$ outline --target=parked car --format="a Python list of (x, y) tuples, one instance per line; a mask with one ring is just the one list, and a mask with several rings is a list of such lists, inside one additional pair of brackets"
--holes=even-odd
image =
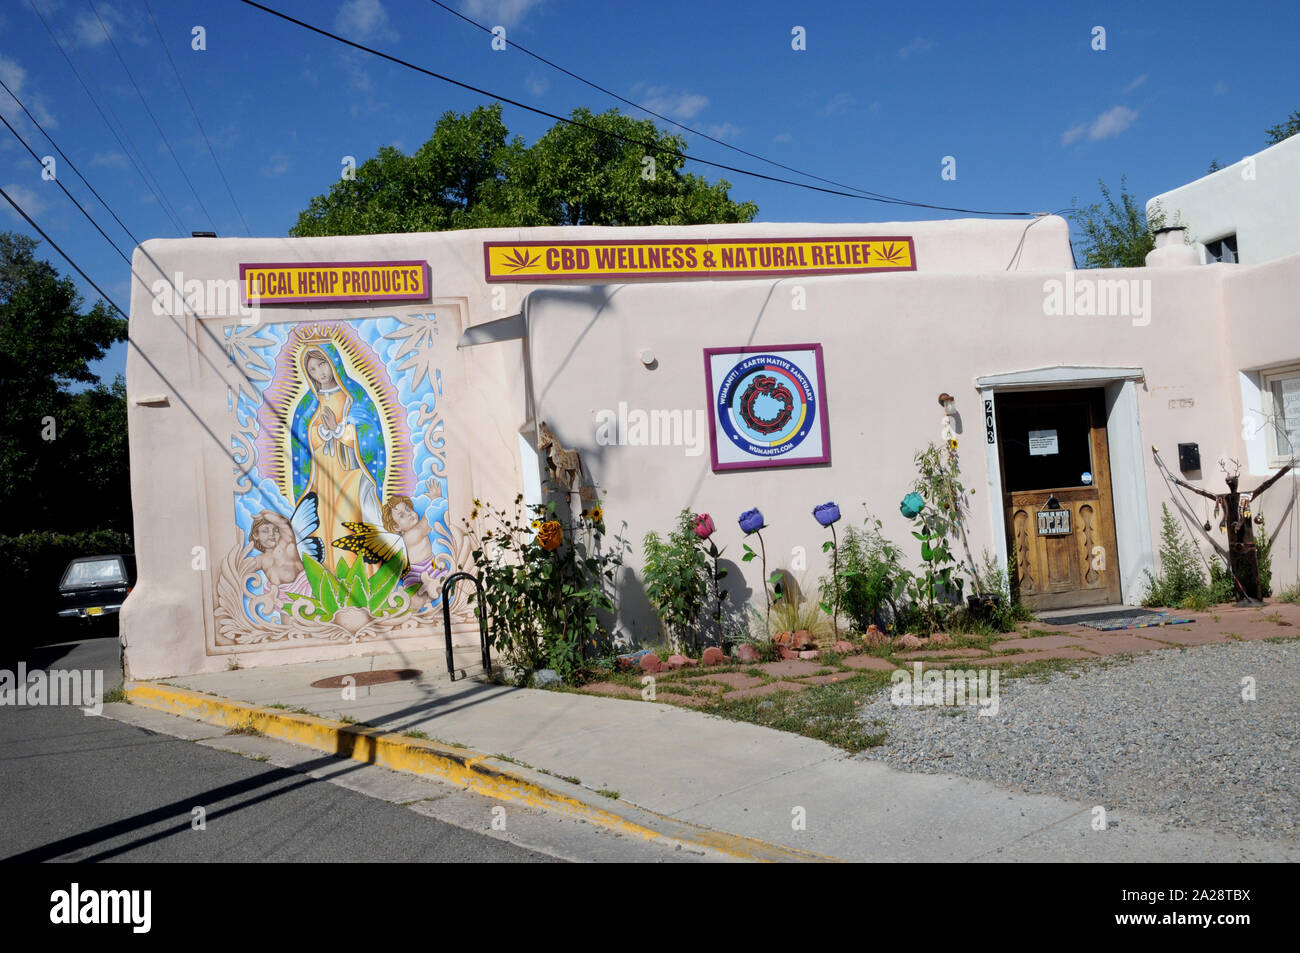
[(68, 566), (59, 585), (59, 617), (89, 621), (118, 615), (126, 597), (136, 583), (136, 563), (134, 554), (114, 554), (74, 558)]

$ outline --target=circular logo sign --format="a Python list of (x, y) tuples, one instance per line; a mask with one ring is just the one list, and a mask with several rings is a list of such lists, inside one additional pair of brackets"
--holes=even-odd
[(1093, 476), (1090, 472), (1085, 471), (1081, 476), (1081, 482), (1086, 485), (1090, 485), (1093, 481)]
[(816, 397), (810, 378), (792, 361), (770, 354), (750, 356), (733, 367), (721, 381), (716, 396), (717, 417), (722, 429), (731, 441), (744, 452), (758, 456), (773, 457), (787, 453), (799, 446), (811, 431), (816, 418)]

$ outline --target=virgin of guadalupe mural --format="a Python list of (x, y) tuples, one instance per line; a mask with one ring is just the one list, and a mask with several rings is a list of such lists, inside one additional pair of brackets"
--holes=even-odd
[(362, 387), (351, 381), (320, 344), (311, 343), (301, 349), (297, 361), (308, 387), (295, 412), (293, 426), (293, 481), (298, 503), (312, 494), (316, 496), (319, 533), (327, 543), (323, 565), (335, 572), (339, 561), (353, 558), (348, 550), (328, 545), (351, 534), (347, 523), (381, 524), (382, 513), (376, 475), (382, 477), (384, 461), (382, 432), (373, 403)]
[[(318, 323), (264, 325), (254, 334), (233, 328), (230, 337), (246, 336), (250, 379), (261, 380), (250, 400), (232, 398), (231, 408), (240, 426), (231, 445), (248, 447), (244, 476), (236, 483), (235, 512), (239, 540), (222, 565), (216, 585), (217, 645), (296, 644), (303, 640), (367, 639), (431, 633), (440, 616), (440, 578), (457, 565), (447, 514), (446, 446), (441, 415), (442, 375), (433, 358), (429, 328), (436, 328), (437, 316), (419, 314)], [(413, 351), (409, 341), (418, 331), (428, 350)], [(466, 611), (457, 593), (453, 613)]]

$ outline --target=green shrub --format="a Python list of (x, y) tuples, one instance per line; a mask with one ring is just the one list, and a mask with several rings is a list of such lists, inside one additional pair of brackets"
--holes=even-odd
[(1176, 518), (1167, 505), (1162, 502), (1160, 558), (1160, 574), (1154, 577), (1147, 571), (1148, 589), (1143, 601), (1144, 606), (1181, 607), (1185, 600), (1203, 598), (1207, 585), (1202, 566), (1202, 556), (1195, 544), (1185, 538)]
[(643, 574), (646, 592), (660, 617), (665, 637), (680, 648), (688, 645), (695, 649), (699, 647), (701, 628), (701, 617), (712, 576), (712, 570), (694, 532), (695, 516), (688, 507), (678, 513), (676, 526), (665, 541), (655, 531), (647, 532), (643, 541), (645, 556)]
[(881, 520), (867, 516), (865, 529), (848, 526), (839, 544), (838, 560), (839, 570), (838, 575), (827, 574), (818, 580), (824, 603), (832, 606), (837, 597), (841, 611), (849, 616), (855, 631), (865, 632), (874, 619), (885, 597), (894, 597), (909, 574), (900, 566), (901, 550), (883, 536)]
[(1272, 543), (1268, 537), (1266, 525), (1261, 514), (1258, 534), (1256, 534), (1258, 575), (1260, 586), (1261, 595), (1267, 597), (1271, 595), (1272, 569), (1271, 553)]
[(1008, 570), (1004, 571), (997, 562), (995, 557), (986, 550), (982, 555), (982, 567), (977, 567), (976, 581), (979, 591), (999, 595), (1000, 599), (987, 624), (996, 632), (1013, 632), (1019, 623), (1034, 620), (1034, 613), (1020, 601), (1018, 587), (1013, 588), (1010, 583), (1015, 574), (1015, 551), (1008, 552)]

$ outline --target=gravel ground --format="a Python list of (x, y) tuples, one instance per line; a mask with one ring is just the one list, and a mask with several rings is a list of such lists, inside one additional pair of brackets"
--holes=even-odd
[[(1249, 837), (1297, 838), (1300, 826), (1300, 643), (1245, 642), (1152, 652), (1129, 659), (1088, 662), (1078, 671), (1037, 678), (1000, 680), (998, 713), (979, 717), (977, 707), (893, 706), (888, 690), (866, 705), (861, 716), (870, 725), (888, 727), (886, 743), (859, 755), (904, 770), (979, 778), (1021, 791), (1052, 794), (1163, 818), (1176, 827), (1209, 827)], [(1257, 701), (1242, 700), (1242, 678), (1254, 677)]]

